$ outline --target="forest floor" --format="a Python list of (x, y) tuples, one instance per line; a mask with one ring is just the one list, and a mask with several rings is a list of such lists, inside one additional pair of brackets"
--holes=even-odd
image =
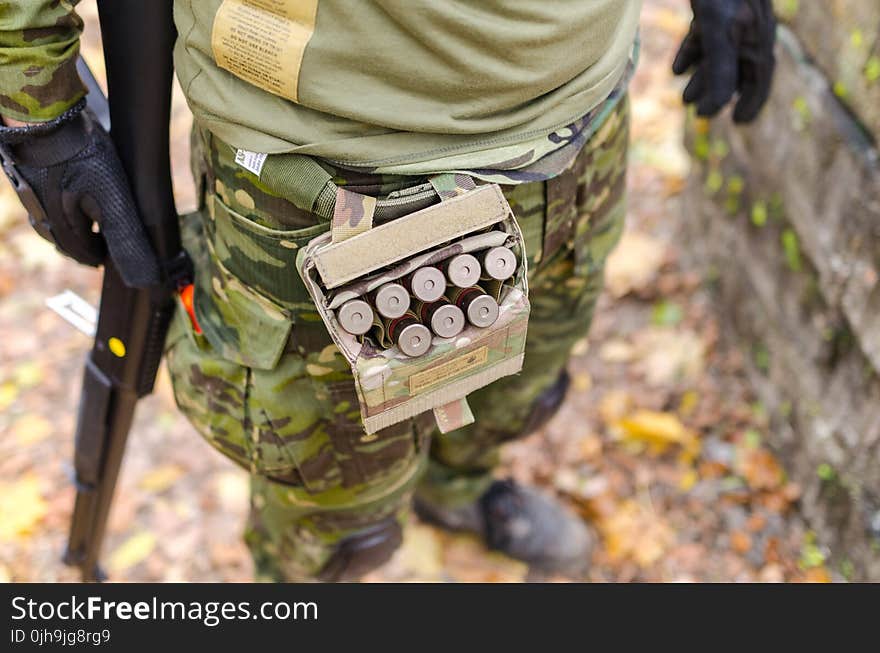
[[(628, 228), (608, 267), (607, 284), (589, 340), (578, 344), (571, 365), (573, 385), (562, 410), (543, 431), (508, 447), (500, 474), (538, 485), (568, 503), (592, 528), (597, 539), (588, 579), (595, 581), (834, 581), (824, 564), (825, 556), (798, 514), (799, 487), (788, 480), (783, 465), (765, 444), (769, 425), (764, 411), (750, 390), (743, 368), (743, 353), (730, 347), (720, 336), (723, 317), (712, 306), (702, 271), (688, 267), (681, 254), (689, 245), (679, 236), (684, 219), (679, 199), (689, 168), (682, 145), (684, 117), (680, 102), (681, 83), (668, 70), (676, 46), (688, 27), (689, 7), (685, 0), (647, 0), (643, 14), (641, 65), (632, 86), (633, 127)], [(70, 480), (72, 441), (83, 359), (91, 341), (45, 307), (45, 299), (69, 288), (96, 305), (100, 290), (100, 274), (61, 258), (31, 230), (7, 183), (0, 185), (0, 389), (0, 581), (70, 581), (77, 575), (60, 563), (74, 496)], [(104, 560), (113, 579), (129, 581), (246, 581), (252, 578), (252, 563), (240, 537), (248, 503), (248, 476), (210, 449), (176, 410), (164, 369), (154, 392), (138, 409), (108, 530)], [(532, 579), (525, 565), (484, 549), (471, 537), (444, 533), (411, 519), (401, 548), (390, 562), (367, 579), (375, 581), (520, 581)], [(194, 196), (187, 169), (190, 114), (177, 94), (172, 131), (175, 182), (180, 209), (194, 206)], [(102, 76), (94, 1), (79, 4), (87, 23), (84, 54)]]

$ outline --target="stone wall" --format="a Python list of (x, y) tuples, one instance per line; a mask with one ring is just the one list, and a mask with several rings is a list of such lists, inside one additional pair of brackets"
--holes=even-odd
[(802, 486), (804, 514), (832, 555), (832, 563), (849, 578), (880, 580), (880, 166), (876, 144), (880, 126), (880, 0), (779, 0), (777, 6), (787, 26), (780, 28), (777, 75), (772, 98), (759, 120), (749, 128), (735, 127), (727, 115), (710, 123), (691, 121), (688, 138), (694, 164), (685, 197), (687, 248), (707, 270), (729, 322), (728, 333), (752, 353), (750, 367), (756, 390), (774, 417), (774, 443), (786, 460), (792, 474)]

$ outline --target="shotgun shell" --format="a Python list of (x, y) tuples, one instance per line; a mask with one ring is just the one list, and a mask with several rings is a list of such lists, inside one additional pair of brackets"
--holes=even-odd
[(442, 271), (435, 267), (431, 266), (426, 266), (416, 270), (405, 278), (404, 284), (414, 297), (423, 302), (433, 302), (439, 300), (444, 294), (446, 287), (446, 279)]
[(426, 353), (431, 345), (432, 336), (430, 330), (420, 322), (412, 311), (407, 311), (402, 317), (386, 320), (385, 325), (387, 335), (398, 347), (403, 354), (412, 357), (417, 357)]
[(429, 325), (434, 334), (443, 338), (450, 338), (459, 334), (465, 326), (465, 317), (462, 310), (444, 298), (438, 301), (418, 303), (414, 309), (423, 324)]
[(353, 335), (361, 335), (369, 331), (373, 323), (374, 313), (370, 305), (365, 301), (361, 299), (354, 299), (348, 301), (341, 305), (337, 311), (336, 317), (342, 328), (349, 333)]
[(450, 300), (463, 311), (470, 323), (476, 327), (485, 328), (490, 326), (499, 318), (499, 304), (479, 286), (473, 286), (468, 288), (453, 290), (450, 294)]
[(516, 257), (511, 249), (506, 247), (501, 246), (488, 249), (482, 256), (481, 259), (483, 270), (487, 278), (503, 281), (513, 276), (516, 271), (517, 265)]
[(480, 278), (481, 272), (479, 261), (473, 256), (469, 254), (459, 254), (443, 261), (441, 267), (449, 281), (452, 285), (462, 288), (466, 288), (472, 286), (478, 282)]
[(410, 305), (410, 296), (406, 289), (398, 283), (391, 282), (383, 285), (369, 295), (377, 311), (383, 317), (392, 319), (400, 317), (406, 313)]

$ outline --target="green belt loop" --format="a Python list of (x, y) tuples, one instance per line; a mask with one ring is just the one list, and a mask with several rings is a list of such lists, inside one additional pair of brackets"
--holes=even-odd
[(260, 175), (260, 180), (272, 192), (287, 199), (300, 209), (316, 214), (328, 222), (332, 220), (336, 201), (337, 186), (332, 180), (332, 176), (311, 157), (293, 154), (278, 154), (267, 157)]
[(429, 182), (432, 186), (439, 197), (444, 201), (451, 199), (476, 188), (476, 184), (473, 178), (462, 173), (440, 173), (429, 178)]

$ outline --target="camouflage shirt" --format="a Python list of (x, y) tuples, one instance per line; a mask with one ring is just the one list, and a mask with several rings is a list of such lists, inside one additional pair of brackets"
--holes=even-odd
[(47, 121), (57, 117), (84, 96), (85, 89), (78, 76), (75, 69), (83, 23), (73, 7), (79, 0), (0, 0), (0, 113), (11, 118), (33, 122)]
[[(407, 123), (399, 106), (391, 109), (401, 125), (379, 124), (371, 126), (349, 119), (345, 101), (361, 105), (354, 96), (339, 99), (340, 105), (321, 113), (333, 126), (328, 132), (301, 96), (312, 84), (338, 76), (326, 70), (307, 77), (301, 88), (263, 84), (223, 58), (224, 48), (217, 43), (225, 28), (231, 30), (229, 38), (241, 38), (242, 14), (272, 5), (260, 0), (217, 0), (197, 4), (190, 0), (176, 0), (175, 9), (180, 39), (176, 60), (178, 72), (197, 121), (232, 146), (264, 153), (290, 151), (315, 155), (343, 168), (354, 168), (380, 174), (423, 175), (447, 171), (465, 172), (485, 180), (511, 184), (549, 179), (566, 168), (624, 94), (635, 63), (637, 48), (632, 46), (641, 0), (604, 0), (585, 6), (563, 2), (540, 10), (577, 18), (573, 36), (564, 31), (566, 21), (550, 20), (543, 41), (554, 42), (553, 34), (562, 30), (572, 48), (586, 38), (595, 52), (560, 58), (560, 52), (538, 42), (519, 46), (541, 60), (537, 68), (553, 79), (552, 86), (583, 66), (586, 90), (542, 94), (540, 102), (558, 93), (574, 117), (553, 125), (546, 107), (539, 111), (517, 66), (509, 72), (505, 94), (519, 88), (526, 99), (494, 98), (512, 105), (501, 113), (519, 115), (520, 124), (476, 123), (467, 127), (453, 125), (444, 133), (436, 127), (451, 119), (440, 115), (457, 107), (486, 104), (489, 116), (501, 110), (488, 104), (493, 86), (481, 90), (479, 100), (444, 89), (431, 94), (433, 111), (413, 110)], [(74, 10), (78, 0), (0, 1), (0, 114), (25, 121), (46, 121), (58, 116), (82, 97), (85, 91), (74, 69), (83, 22)], [(283, 0), (291, 24), (311, 23), (319, 37), (303, 39), (304, 58), (306, 45), (324, 52), (339, 47), (340, 39), (321, 39), (322, 29), (333, 35), (332, 0), (309, 0), (301, 5)], [(496, 25), (495, 44), (502, 55), (492, 50), (486, 55), (496, 68), (514, 54), (501, 46), (512, 41), (517, 19), (526, 33), (535, 26), (499, 1), (484, 8)], [(453, 22), (444, 26), (428, 24), (451, 43), (463, 37), (459, 32), (468, 24), (453, 6), (425, 5), (421, 14), (416, 5), (400, 5), (387, 1), (413, 20), (412, 30), (424, 26), (419, 18), (429, 6)], [(407, 57), (400, 54), (386, 61), (381, 73), (393, 79)], [(279, 134), (277, 125), (299, 126), (295, 133)], [(520, 51), (518, 67), (529, 61), (531, 54)], [(232, 113), (221, 118), (217, 106), (232, 107)], [(305, 5), (314, 9), (310, 17), (298, 15)], [(201, 32), (205, 42), (197, 48), (192, 39)], [(614, 36), (601, 41), (596, 33), (605, 31)], [(421, 48), (410, 43), (411, 55), (415, 58)], [(489, 37), (484, 31), (470, 49)], [(245, 101), (228, 102), (229, 96), (243, 96)], [(204, 79), (215, 76), (218, 82), (205, 86)], [(350, 54), (344, 63), (356, 70)], [(422, 32), (419, 38), (429, 43), (432, 38)], [(438, 78), (452, 74), (441, 67)], [(313, 67), (324, 59), (312, 55)], [(374, 12), (361, 7), (368, 17)], [(202, 86), (192, 83), (197, 76)]]

